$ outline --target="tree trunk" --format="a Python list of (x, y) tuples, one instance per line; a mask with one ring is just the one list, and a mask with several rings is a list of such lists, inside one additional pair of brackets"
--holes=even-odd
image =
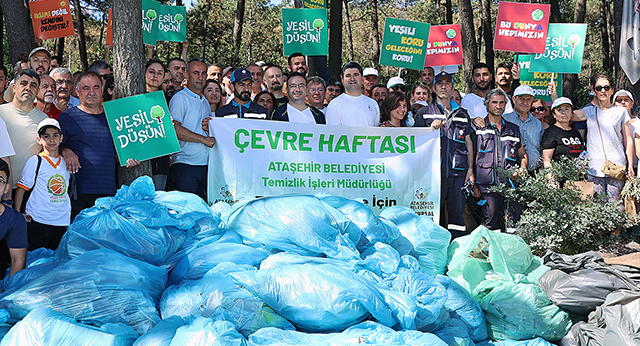
[(555, 23), (561, 23), (561, 17), (559, 0), (550, 0), (551, 9), (551, 13), (550, 22)]
[(242, 33), (243, 23), (244, 19), (245, 5), (245, 0), (237, 0), (237, 6), (235, 16), (233, 31), (233, 45), (236, 53), (239, 53), (241, 45)]
[(347, 44), (349, 60), (352, 61), (354, 60), (353, 39), (352, 36), (351, 24), (351, 21), (348, 8), (348, 0), (343, 0), (344, 14), (345, 14), (346, 22), (346, 26)]
[(453, 24), (453, 17), (452, 0), (445, 0), (446, 8), (446, 24)]
[(84, 25), (83, 16), (80, 4), (80, 0), (74, 0), (74, 8), (76, 15), (76, 28), (78, 36), (79, 52), (81, 61), (82, 69), (83, 71), (87, 71), (89, 66), (88, 61), (86, 45)]
[(609, 0), (600, 0), (600, 11), (602, 43), (603, 53), (603, 69), (606, 71), (611, 71), (613, 68), (613, 57), (611, 39), (611, 21), (609, 7)]
[(25, 6), (25, 2), (21, 0), (2, 0), (0, 2), (4, 16), (8, 46), (12, 64), (14, 64), (19, 60), (18, 55), (24, 52), (29, 52), (34, 46), (34, 36), (30, 18), (29, 10)]
[(464, 79), (466, 87), (466, 92), (470, 92), (470, 88), (472, 79), (472, 66), (478, 62), (477, 47), (475, 36), (475, 30), (473, 20), (473, 9), (470, 0), (458, 0), (459, 20), (461, 28), (462, 43), (462, 47), (467, 47), (463, 51), (464, 62), (463, 67)]
[[(145, 92), (144, 68), (146, 60), (143, 48), (142, 33), (141, 2), (134, 0), (113, 0), (113, 27), (115, 88), (113, 97), (120, 98), (140, 94)], [(149, 159), (139, 165), (129, 169), (123, 167), (119, 168), (119, 184), (129, 184), (138, 177), (144, 175), (151, 175), (151, 167)]]
[(372, 57), (372, 66), (377, 65), (379, 61), (380, 49), (380, 40), (378, 24), (379, 23), (378, 12), (378, 0), (370, 0), (371, 8), (371, 25), (372, 49), (373, 52)]
[(621, 41), (620, 43), (622, 19), (623, 0), (613, 0), (614, 8), (614, 13), (613, 13), (615, 33), (614, 34), (615, 39), (614, 44), (615, 59), (614, 63), (615, 69), (615, 78), (614, 80), (616, 89), (624, 89), (631, 92), (635, 100), (640, 100), (640, 82), (633, 85), (631, 83), (618, 61), (618, 56), (620, 49)]
[(489, 67), (490, 71), (494, 72), (494, 58), (495, 54), (493, 48), (493, 37), (491, 21), (491, 0), (481, 0), (481, 17), (483, 30), (483, 34), (485, 49), (485, 62)]
[(330, 16), (329, 20), (330, 24), (329, 36), (329, 71), (332, 77), (337, 77), (341, 75), (342, 59), (342, 0), (330, 0)]
[(57, 38), (57, 50), (56, 55), (59, 57), (60, 61), (58, 61), (58, 62), (60, 66), (64, 66), (63, 62), (64, 58), (64, 54), (65, 38), (63, 37), (59, 38)]
[[(564, 74), (563, 86), (562, 90), (563, 92), (563, 96), (573, 99), (573, 101), (578, 101), (574, 97), (574, 91), (578, 85), (578, 74)], [(576, 0), (575, 8), (574, 13), (574, 23), (584, 23), (585, 19), (586, 11), (586, 0)]]

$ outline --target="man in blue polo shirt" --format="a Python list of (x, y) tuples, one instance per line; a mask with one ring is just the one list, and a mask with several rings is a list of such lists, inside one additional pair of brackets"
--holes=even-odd
[(173, 163), (169, 176), (169, 183), (172, 188), (181, 191), (194, 193), (206, 200), (207, 178), (207, 168), (210, 148), (215, 144), (215, 138), (209, 136), (202, 126), (203, 120), (211, 115), (210, 105), (202, 93), (207, 76), (207, 66), (201, 58), (194, 58), (187, 63), (187, 87), (177, 92), (172, 98), (169, 104), (169, 109), (180, 145), (181, 151), (173, 155)]
[(252, 87), (254, 82), (251, 73), (245, 69), (236, 69), (229, 78), (234, 87), (234, 97), (230, 103), (219, 108), (214, 115), (217, 117), (249, 118), (258, 119), (266, 119), (267, 115), (267, 109), (251, 101), (251, 97)]

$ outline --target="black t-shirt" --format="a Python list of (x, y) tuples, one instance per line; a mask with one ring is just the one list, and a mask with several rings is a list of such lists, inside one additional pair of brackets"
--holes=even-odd
[(578, 158), (580, 154), (585, 148), (582, 138), (577, 129), (572, 128), (568, 131), (564, 130), (557, 126), (551, 125), (544, 133), (541, 142), (542, 149), (555, 149), (552, 157), (552, 161), (558, 161), (563, 155), (571, 158)]

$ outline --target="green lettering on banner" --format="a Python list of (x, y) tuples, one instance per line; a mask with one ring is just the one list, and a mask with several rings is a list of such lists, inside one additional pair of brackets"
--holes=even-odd
[[(535, 97), (541, 99), (546, 102), (552, 102), (547, 90), (548, 85), (550, 81), (552, 73), (542, 72), (532, 72), (529, 70), (531, 55), (519, 55), (519, 64), (521, 72), (520, 75), (520, 83), (523, 85), (529, 85), (534, 89)], [(562, 96), (562, 74), (556, 72), (554, 76), (554, 81), (559, 98)]]
[(417, 70), (422, 70), (425, 62), (430, 24), (410, 21), (393, 18), (386, 18), (379, 63), (383, 65), (393, 66)]
[(300, 53), (313, 56), (328, 55), (328, 30), (327, 9), (282, 9), (283, 37), (283, 50), (285, 57), (295, 53)]
[(585, 43), (587, 24), (549, 24), (549, 29), (547, 39), (545, 52), (542, 54), (532, 54), (531, 57), (530, 71), (535, 72), (580, 73)]
[(141, 161), (178, 152), (180, 149), (163, 92), (159, 91), (108, 101), (103, 104), (106, 116), (121, 166), (125, 166), (127, 159), (136, 159)]

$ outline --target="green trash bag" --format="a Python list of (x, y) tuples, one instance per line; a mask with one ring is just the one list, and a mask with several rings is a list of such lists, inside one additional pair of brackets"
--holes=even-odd
[(515, 280), (517, 275), (526, 273), (533, 261), (533, 256), (529, 247), (520, 237), (513, 235), (490, 230), (481, 225), (469, 235), (457, 238), (449, 245), (448, 253), (449, 257), (448, 271), (446, 275), (452, 278), (471, 293), (477, 285), (488, 278), (498, 278), (511, 281)]

